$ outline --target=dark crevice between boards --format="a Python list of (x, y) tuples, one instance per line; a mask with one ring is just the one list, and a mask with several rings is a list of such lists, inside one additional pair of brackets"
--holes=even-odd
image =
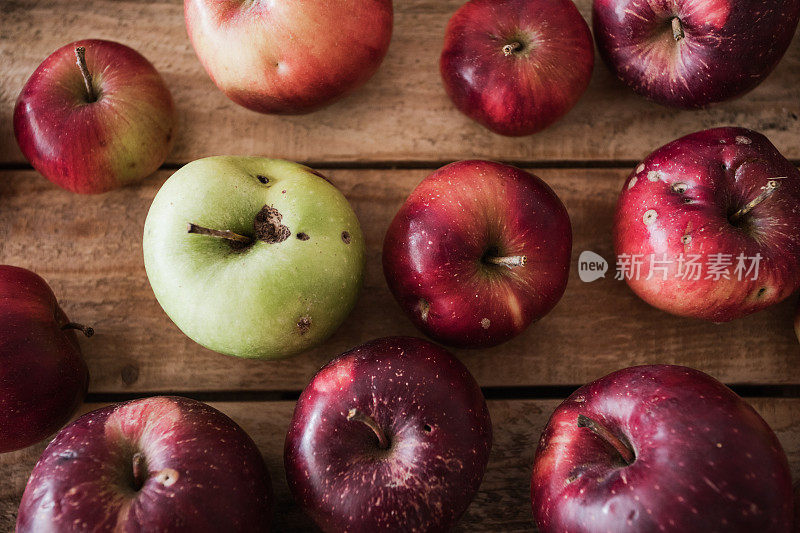
[[(244, 402), (295, 401), (300, 397), (301, 390), (285, 390), (263, 391), (182, 391), (103, 393), (91, 393), (86, 396), (85, 403), (114, 403), (152, 396), (182, 396), (209, 403), (222, 402)], [(581, 385), (553, 385), (555, 386), (483, 387), (482, 391), (487, 400), (564, 400)], [(800, 399), (800, 385), (767, 385), (735, 384), (729, 386), (739, 395), (746, 398)]]

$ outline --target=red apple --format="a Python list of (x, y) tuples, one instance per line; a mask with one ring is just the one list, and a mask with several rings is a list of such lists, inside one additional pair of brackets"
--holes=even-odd
[(160, 75), (146, 59), (133, 49), (115, 42), (100, 40), (84, 40), (68, 44), (48, 56), (29, 78), (18, 98), (14, 112), (14, 130), (20, 148), (33, 167), (52, 182), (70, 191), (81, 193), (100, 193), (140, 180), (156, 171), (165, 159), (172, 146), (176, 118), (171, 96)]
[(45, 439), (65, 424), (80, 405), (87, 390), (89, 376), (74, 330), (79, 328), (89, 337), (94, 332), (91, 328), (70, 322), (59, 306), (55, 296), (45, 281), (33, 272), (17, 267), (0, 265), (0, 453), (21, 449)]
[(794, 35), (800, 15), (800, 0), (675, 0), (658, 2), (639, 0), (593, 0), (593, 22), (595, 38), (602, 57), (614, 74), (636, 92), (663, 105), (684, 108), (697, 108), (739, 96), (753, 89), (765, 79), (784, 55)]
[(541, 437), (535, 458), (531, 483), (533, 515), (541, 533), (591, 533), (611, 531), (686, 533), (715, 531), (789, 533), (792, 523), (792, 489), (787, 458), (774, 433), (755, 410), (724, 385), (700, 371), (678, 366), (658, 365), (628, 368), (611, 374), (578, 389), (555, 410)]
[(546, 128), (566, 114), (577, 102), (588, 86), (594, 64), (594, 50), (590, 29), (571, 0), (470, 0), (455, 13), (448, 25), (440, 65), (446, 91), (459, 110), (496, 133), (512, 136), (530, 135)]
[(481, 390), (466, 368), (447, 351), (421, 339), (397, 337), (372, 341), (337, 357), (318, 372), (303, 392), (297, 404), (286, 440), (284, 457), (288, 484), (296, 500), (325, 532), (378, 532), (446, 531), (460, 518), (478, 490), (488, 461), (492, 437), (491, 421)]
[(264, 113), (292, 114), (307, 113), (329, 104), (366, 82), (376, 72), (388, 49), (392, 31), (393, 9), (391, 0), (296, 0), (289, 2), (276, 2), (272, 0), (254, 0), (245, 2), (228, 0), (185, 0), (185, 16), (188, 33), (200, 61), (216, 85), (233, 101), (249, 109)]
[(627, 179), (617, 205), (614, 232), (618, 264), (630, 287), (651, 305), (674, 314), (719, 322), (728, 321), (757, 311), (783, 300), (800, 286), (800, 174), (762, 134), (742, 128), (719, 128), (692, 134), (672, 142), (650, 154)]
[(52, 531), (105, 531), (128, 532), (150, 531), (177, 532), (269, 531), (273, 501), (270, 479), (259, 450), (247, 434), (227, 416), (203, 403), (181, 397), (154, 397), (105, 407), (86, 414), (60, 432), (45, 450), (31, 475), (21, 501), (17, 521), (17, 533)]
[(392, 222), (385, 237), (383, 252), (384, 273), (392, 293), (417, 327), (437, 341), (454, 346), (475, 347), (496, 345), (518, 335), (532, 322), (547, 314), (563, 295), (568, 279), (572, 241), (570, 219), (562, 202), (541, 179), (518, 168), (489, 161), (462, 161), (445, 166), (429, 176), (413, 191)]

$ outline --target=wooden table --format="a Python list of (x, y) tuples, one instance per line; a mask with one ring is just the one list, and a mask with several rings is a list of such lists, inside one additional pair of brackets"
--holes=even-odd
[[(380, 268), (381, 240), (390, 220), (412, 188), (433, 169), (453, 160), (476, 157), (503, 160), (529, 168), (555, 188), (570, 212), (575, 234), (573, 266), (584, 249), (612, 258), (611, 225), (616, 196), (629, 170), (651, 150), (681, 135), (712, 126), (741, 125), (762, 131), (791, 160), (800, 162), (800, 39), (796, 39), (781, 64), (765, 83), (746, 97), (705, 111), (679, 112), (659, 107), (634, 95), (611, 76), (599, 59), (589, 90), (568, 117), (538, 136), (513, 139), (493, 135), (456, 112), (439, 82), (438, 61), (446, 22), (462, 0), (396, 0), (395, 32), (387, 59), (378, 74), (364, 88), (325, 110), (302, 117), (265, 117), (236, 106), (215, 88), (195, 57), (184, 30), (181, 0), (2, 0), (0, 19), (0, 262), (34, 269), (50, 282), (69, 317), (93, 324), (97, 336), (80, 340), (93, 377), (84, 412), (105, 403), (160, 393), (181, 394), (210, 402), (240, 423), (255, 438), (270, 468), (278, 500), (276, 531), (307, 531), (312, 525), (291, 502), (282, 468), (282, 444), (295, 399), (319, 365), (348, 348), (378, 336), (417, 333), (390, 296)], [(159, 307), (146, 280), (141, 253), (142, 228), (148, 206), (163, 181), (181, 164), (217, 153), (281, 157), (307, 163), (327, 173), (349, 198), (366, 232), (368, 259), (365, 287), (356, 310), (330, 341), (287, 362), (239, 361), (204, 350), (180, 333)], [(747, 396), (777, 433), (788, 454), (795, 477), (800, 477), (800, 348), (791, 326), (796, 298), (733, 324), (717, 325), (672, 317), (647, 306), (611, 275), (592, 283), (581, 283), (574, 266), (566, 294), (554, 311), (518, 338), (494, 350), (456, 351), (484, 388), (494, 423), (495, 443), (485, 481), (459, 528), (465, 531), (532, 531), (528, 496), (530, 467), (539, 433), (558, 402), (580, 384), (625, 366), (647, 363), (683, 363), (708, 372)], [(56, 188), (30, 168), (17, 147), (10, 124), (14, 101), (27, 77), (50, 52), (68, 42), (86, 37), (111, 38), (134, 47), (156, 64), (173, 93), (180, 116), (177, 143), (163, 169), (139, 185), (99, 196), (81, 197)], [(0, 530), (12, 530), (21, 492), (44, 444), (0, 457)], [(577, 1), (588, 20), (591, 0)]]

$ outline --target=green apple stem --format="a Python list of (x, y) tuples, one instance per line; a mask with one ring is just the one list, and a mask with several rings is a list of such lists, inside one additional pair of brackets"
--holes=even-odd
[(580, 428), (588, 428), (599, 437), (611, 445), (619, 454), (626, 465), (631, 465), (635, 460), (635, 453), (629, 444), (614, 434), (607, 428), (596, 421), (584, 415), (580, 414), (577, 418), (577, 426)]
[(93, 86), (92, 80), (92, 76), (87, 67), (85, 56), (85, 47), (80, 46), (75, 49), (75, 54), (77, 59), (77, 63), (83, 78), (87, 92), (88, 102), (95, 102), (97, 99)]
[(502, 50), (505, 56), (507, 57), (520, 50), (523, 48), (523, 44), (517, 40), (504, 46), (503, 46)]
[(523, 255), (513, 256), (499, 257), (489, 256), (484, 259), (486, 262), (495, 265), (508, 267), (510, 269), (523, 266), (527, 263), (527, 257)]
[(62, 330), (71, 329), (80, 330), (87, 338), (94, 335), (94, 330), (92, 327), (86, 326), (82, 324), (73, 322), (69, 322), (61, 327)]
[(681, 20), (678, 17), (674, 17), (671, 22), (672, 28), (673, 36), (676, 42), (681, 41), (685, 36), (685, 34)]
[(217, 230), (206, 228), (189, 222), (187, 233), (194, 234), (204, 235), (227, 240), (233, 242), (248, 245), (252, 243), (253, 239), (228, 230)]
[(145, 469), (146, 467), (144, 457), (142, 453), (138, 452), (133, 455), (132, 462), (133, 483), (135, 490), (139, 490), (144, 484), (146, 472)]
[(743, 207), (730, 216), (730, 223), (735, 223), (742, 217), (749, 213), (756, 206), (771, 196), (779, 186), (780, 184), (777, 180), (785, 178), (781, 177), (769, 180), (759, 195)]
[(385, 449), (389, 449), (389, 443), (385, 434), (377, 424), (374, 419), (355, 408), (351, 408), (348, 413), (347, 418), (348, 421), (355, 421), (363, 423), (373, 431), (378, 438), (380, 448)]

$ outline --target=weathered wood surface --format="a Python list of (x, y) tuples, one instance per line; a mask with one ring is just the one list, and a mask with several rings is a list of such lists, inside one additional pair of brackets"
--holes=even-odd
[[(800, 123), (800, 88), (796, 74), (800, 67), (800, 39), (796, 39), (779, 67), (758, 89), (743, 98), (701, 112), (675, 111), (647, 102), (616, 81), (599, 58), (589, 90), (571, 113), (555, 126), (536, 136), (511, 139), (492, 134), (455, 111), (441, 85), (438, 62), (447, 21), (464, 0), (395, 0), (396, 23), (390, 51), (380, 71), (365, 87), (326, 110), (302, 117), (273, 117), (260, 115), (236, 106), (217, 90), (197, 60), (185, 32), (181, 0), (88, 0), (77, 3), (71, 0), (1, 0), (0, 12), (0, 163), (24, 161), (12, 136), (11, 117), (14, 102), (25, 80), (49, 53), (68, 42), (87, 37), (108, 38), (130, 45), (148, 57), (163, 74), (177, 104), (180, 116), (179, 135), (169, 162), (186, 162), (205, 155), (228, 154), (269, 155), (304, 161), (440, 161), (476, 157), (520, 161), (573, 160), (636, 160), (668, 141), (693, 131), (719, 125), (741, 125), (764, 131), (791, 159), (800, 159), (800, 145), (794, 136)], [(576, 0), (582, 14), (589, 21), (591, 0)]]
[[(512, 400), (489, 402), (495, 435), (493, 450), (481, 489), (459, 525), (458, 531), (480, 532), (501, 531), (508, 533), (533, 530), (529, 499), (529, 480), (534, 451), (541, 431), (545, 426), (550, 414), (559, 402), (555, 400)], [(277, 501), (277, 509), (273, 530), (284, 532), (313, 530), (311, 522), (292, 501), (285, 479), (282, 457), (284, 439), (293, 408), (293, 402), (238, 402), (212, 404), (233, 418), (251, 435), (263, 454), (270, 470)], [(18, 504), (29, 474), (46, 444), (40, 444), (19, 452), (0, 455), (0, 471), (4, 480), (0, 483), (0, 531), (12, 531)], [(800, 423), (797, 414), (800, 409), (800, 400), (760, 398), (749, 400), (776, 432), (788, 456), (794, 477), (800, 476)], [(99, 407), (99, 405), (85, 405), (84, 412)]]
[[(80, 339), (92, 374), (91, 392), (172, 391), (302, 390), (316, 369), (338, 353), (376, 337), (402, 334), (419, 335), (389, 293), (382, 273), (380, 256), (384, 233), (397, 208), (429, 170), (337, 170), (328, 173), (350, 199), (365, 231), (368, 250), (366, 284), (356, 309), (332, 339), (316, 349), (292, 359), (270, 362), (240, 360), (212, 353), (185, 337), (161, 310), (146, 279), (141, 252), (142, 229), (150, 202), (169, 172), (163, 171), (140, 185), (93, 197), (78, 196), (58, 189), (33, 171), (0, 171), (0, 262), (33, 269), (49, 280), (69, 317), (93, 325), (98, 333), (91, 339)], [(795, 297), (777, 306), (734, 323), (719, 325), (674, 317), (647, 306), (610, 272), (605, 279), (583, 284), (577, 276), (577, 258), (582, 250), (592, 250), (612, 261), (611, 224), (616, 197), (628, 169), (546, 169), (534, 171), (551, 184), (569, 209), (574, 229), (572, 273), (565, 296), (552, 312), (513, 341), (492, 349), (456, 351), (483, 386), (567, 385), (584, 383), (619, 368), (635, 364), (676, 363), (702, 369), (727, 383), (774, 384), (800, 384), (800, 347), (791, 326)]]

